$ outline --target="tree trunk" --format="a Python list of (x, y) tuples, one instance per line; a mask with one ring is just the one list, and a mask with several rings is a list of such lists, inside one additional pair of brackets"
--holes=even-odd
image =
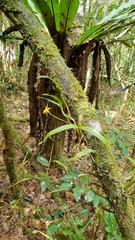
[[(29, 102), (30, 124), (30, 135), (34, 137), (36, 137), (37, 145), (38, 145), (39, 144), (39, 149), (38, 150), (39, 154), (44, 155), (47, 159), (51, 160), (52, 159), (58, 159), (61, 154), (62, 154), (64, 142), (64, 136), (65, 134), (63, 132), (59, 133), (55, 136), (48, 140), (46, 144), (40, 144), (43, 140), (44, 137), (46, 133), (62, 125), (63, 121), (57, 119), (57, 117), (60, 119), (64, 120), (63, 117), (62, 113), (60, 108), (55, 105), (52, 104), (47, 101), (48, 96), (44, 96), (44, 92), (46, 94), (55, 95), (55, 96), (60, 94), (55, 90), (55, 87), (50, 79), (46, 77), (42, 77), (42, 76), (46, 76), (46, 73), (44, 69), (40, 63), (39, 63), (37, 55), (34, 52), (29, 69), (28, 76), (28, 84)], [(50, 107), (51, 111), (51, 115), (45, 115), (43, 112), (46, 106)]]
[[(82, 125), (93, 126), (93, 122), (97, 124), (95, 111), (91, 105), (89, 104), (86, 96), (78, 82), (69, 69), (66, 65), (63, 58), (61, 57), (57, 48), (48, 34), (38, 23), (34, 17), (22, 3), (21, 1), (15, 0), (0, 0), (0, 8), (13, 23), (13, 24), (17, 26), (22, 35), (27, 42), (32, 51), (37, 54), (39, 60), (46, 72), (46, 75), (55, 80), (62, 90), (64, 96), (70, 111), (72, 117), (78, 125)], [(93, 163), (96, 174), (100, 181), (103, 189), (105, 193), (118, 222), (120, 229), (124, 239), (129, 240), (135, 240), (135, 217), (134, 196), (129, 196), (124, 192), (121, 180), (122, 179), (117, 165), (114, 157), (111, 152), (111, 148), (107, 149), (105, 145), (101, 141), (95, 137), (86, 135), (86, 138), (89, 144), (89, 147), (95, 149), (97, 153), (93, 161)]]
[(13, 194), (15, 198), (18, 198), (20, 193), (18, 184), (17, 183), (17, 177), (14, 164), (15, 154), (14, 139), (12, 133), (12, 129), (10, 124), (6, 116), (5, 115), (4, 108), (1, 96), (0, 97), (0, 124), (3, 134), (5, 143), (5, 147), (3, 151), (3, 156), (4, 162), (6, 166), (6, 168), (10, 181), (10, 182), (12, 189)]
[(35, 137), (37, 132), (37, 128), (38, 114), (38, 100), (37, 98), (38, 96), (35, 84), (37, 83), (37, 76), (38, 62), (38, 58), (36, 54), (33, 54), (29, 69), (28, 74), (28, 83), (27, 81), (28, 87), (29, 100), (29, 104), (30, 122), (30, 136)]

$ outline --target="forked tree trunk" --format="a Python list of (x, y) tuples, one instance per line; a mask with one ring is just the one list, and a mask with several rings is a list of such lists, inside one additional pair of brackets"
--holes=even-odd
[[(91, 126), (93, 122), (96, 123), (96, 115), (95, 111), (92, 106), (88, 103), (87, 98), (81, 87), (78, 82), (69, 69), (60, 55), (57, 48), (48, 34), (43, 28), (41, 28), (37, 21), (22, 3), (22, 1), (14, 0), (0, 0), (0, 8), (6, 15), (19, 29), (23, 37), (27, 40), (28, 44), (32, 51), (36, 53), (40, 62), (44, 67), (47, 75), (58, 83), (62, 90), (71, 114), (77, 124)], [(99, 180), (109, 202), (117, 220), (122, 234), (124, 239), (129, 240), (135, 240), (135, 198), (133, 193), (131, 197), (123, 190), (122, 177), (119, 170), (114, 157), (111, 152), (111, 148), (107, 149), (105, 145), (101, 141), (95, 137), (86, 135), (86, 138), (89, 144), (89, 147), (95, 149), (97, 153), (93, 161), (93, 165), (95, 169), (95, 172)]]

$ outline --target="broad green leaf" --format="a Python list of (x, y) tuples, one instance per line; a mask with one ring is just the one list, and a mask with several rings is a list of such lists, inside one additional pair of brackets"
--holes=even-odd
[(65, 182), (70, 182), (74, 180), (72, 179), (78, 178), (78, 176), (82, 173), (76, 169), (77, 170), (72, 171), (74, 170), (71, 170), (68, 172), (69, 173), (60, 178), (61, 180)]
[(76, 47), (77, 47), (83, 43), (83, 42), (89, 38), (90, 40), (94, 39), (100, 35), (103, 31), (103, 28), (101, 24), (98, 24), (94, 26), (84, 32), (76, 44), (75, 48)]
[(48, 5), (52, 13), (53, 18), (55, 22), (55, 27), (58, 33), (60, 30), (60, 4), (58, 0), (47, 0)]
[(44, 142), (46, 142), (49, 137), (60, 132), (65, 131), (71, 129), (76, 129), (79, 127), (77, 125), (71, 124), (67, 124), (62, 126), (61, 126), (57, 128), (56, 128), (48, 133), (46, 135), (44, 138)]
[(42, 192), (44, 192), (48, 186), (48, 184), (46, 184), (46, 181), (41, 181), (40, 185), (42, 190)]
[(108, 148), (108, 141), (102, 134), (90, 127), (85, 126), (81, 126), (80, 128), (85, 131), (95, 136), (104, 143), (107, 148)]
[(80, 200), (81, 196), (81, 194), (85, 191), (84, 187), (76, 186), (77, 187), (73, 188), (73, 191), (76, 202), (78, 202)]
[(99, 204), (101, 201), (100, 196), (99, 196), (95, 194), (95, 196), (93, 198), (93, 205), (95, 209)]
[[(51, 1), (42, 0), (38, 0), (38, 3), (44, 17), (44, 20), (47, 27), (51, 35), (53, 36), (56, 32), (55, 20), (54, 15), (54, 6), (55, 2), (54, 4), (55, 1), (51, 0)], [(52, 2), (52, 7), (51, 5)]]
[(73, 175), (69, 174), (66, 175), (60, 178), (61, 180), (65, 182), (69, 182), (70, 183), (73, 179)]
[(68, 190), (73, 187), (72, 186), (70, 183), (63, 183), (59, 186), (58, 190)]
[(34, 15), (42, 26), (44, 27), (45, 25), (45, 19), (43, 13), (42, 15), (42, 10), (41, 10), (39, 5), (38, 4), (36, 0), (23, 0), (23, 2), (29, 9)]
[(117, 234), (118, 226), (117, 222), (115, 218), (114, 214), (113, 214), (109, 212), (105, 212), (104, 217), (104, 218), (106, 225), (106, 230), (107, 232), (113, 234), (111, 235), (116, 235)]
[(41, 156), (39, 156), (38, 155), (37, 160), (41, 165), (48, 167), (49, 165), (49, 164), (48, 160)]
[(95, 152), (94, 150), (90, 149), (85, 149), (75, 154), (75, 156), (71, 158), (69, 158), (69, 162), (70, 161), (76, 160), (76, 159), (86, 155), (90, 153)]
[(114, 136), (109, 137), (110, 142), (113, 144), (117, 141), (117, 140), (116, 136), (112, 135)]
[(72, 22), (73, 24), (74, 17), (78, 9), (79, 5), (79, 0), (61, 0), (60, 3), (60, 32), (66, 34), (64, 35), (68, 35), (70, 31), (71, 26), (72, 28)]
[(92, 202), (95, 195), (96, 194), (92, 191), (88, 191), (85, 195), (85, 198), (84, 198), (86, 202)]
[(125, 143), (126, 142), (120, 141), (122, 140), (117, 140), (118, 143), (120, 148), (122, 149), (122, 154), (124, 155), (128, 153), (128, 149)]
[(80, 174), (78, 177), (80, 182), (84, 184), (87, 184), (89, 182), (90, 178), (89, 179), (89, 174)]

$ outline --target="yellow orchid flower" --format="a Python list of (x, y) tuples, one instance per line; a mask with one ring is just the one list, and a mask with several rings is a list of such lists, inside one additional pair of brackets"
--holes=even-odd
[(50, 113), (50, 109), (52, 109), (46, 106), (44, 110), (43, 109), (43, 114)]

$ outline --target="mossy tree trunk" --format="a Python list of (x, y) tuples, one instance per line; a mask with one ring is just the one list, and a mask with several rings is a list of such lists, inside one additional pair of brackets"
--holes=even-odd
[[(95, 111), (91, 105), (89, 104), (86, 96), (78, 82), (69, 69), (66, 65), (57, 48), (48, 34), (38, 23), (36, 20), (23, 4), (22, 1), (14, 0), (0, 0), (0, 8), (13, 23), (13, 24), (17, 26), (22, 35), (27, 41), (29, 46), (33, 52), (37, 54), (39, 60), (45, 70), (47, 75), (58, 83), (62, 90), (63, 94), (65, 98), (71, 114), (77, 124), (91, 126), (91, 122), (96, 120), (96, 115)], [(90, 148), (96, 149), (97, 153), (93, 162), (94, 169), (97, 176), (101, 183), (103, 189), (114, 213), (118, 222), (120, 229), (124, 239), (129, 240), (135, 240), (135, 208), (134, 202), (135, 196), (131, 195), (129, 196), (123, 189), (122, 177), (119, 170), (113, 155), (111, 152), (111, 148), (107, 149), (105, 145), (101, 141), (96, 138), (92, 136), (86, 136), (88, 143)]]
[(19, 188), (17, 182), (17, 177), (14, 164), (15, 156), (14, 137), (13, 139), (12, 129), (10, 124), (6, 116), (5, 117), (4, 108), (2, 101), (1, 94), (0, 96), (0, 124), (3, 134), (5, 143), (5, 147), (3, 150), (3, 156), (4, 162), (6, 166), (6, 168), (10, 181), (10, 183), (12, 187), (12, 191), (15, 198), (18, 198), (20, 193)]

